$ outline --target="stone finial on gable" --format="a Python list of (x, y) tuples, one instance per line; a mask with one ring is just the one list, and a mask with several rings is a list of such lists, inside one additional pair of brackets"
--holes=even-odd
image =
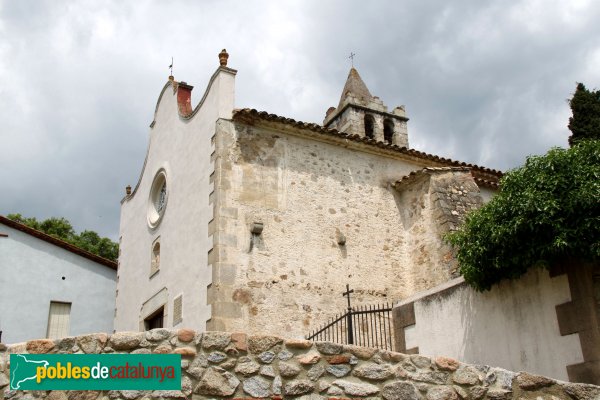
[(220, 66), (225, 67), (227, 66), (229, 55), (226, 50), (227, 49), (222, 49), (218, 56), (219, 58)]

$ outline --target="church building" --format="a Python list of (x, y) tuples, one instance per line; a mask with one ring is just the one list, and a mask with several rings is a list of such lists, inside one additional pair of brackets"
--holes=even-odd
[(442, 235), (458, 226), (467, 211), (480, 206), (496, 192), (501, 172), (422, 152), (410, 147), (405, 106), (389, 109), (380, 98), (372, 95), (356, 69), (351, 68), (337, 106), (327, 110), (323, 124), (307, 123), (257, 110), (235, 108), (235, 70), (227, 66), (229, 54), (224, 50), (219, 55), (220, 66), (215, 70), (204, 93), (192, 100), (193, 86), (170, 77), (159, 95), (150, 131), (148, 149), (139, 180), (133, 189), (129, 186), (121, 205), (120, 242), (115, 327), (117, 331), (143, 330), (158, 327), (189, 327), (194, 329), (272, 333), (288, 337), (301, 337), (347, 307), (342, 293), (349, 283), (355, 305), (397, 301), (456, 277), (457, 262)]

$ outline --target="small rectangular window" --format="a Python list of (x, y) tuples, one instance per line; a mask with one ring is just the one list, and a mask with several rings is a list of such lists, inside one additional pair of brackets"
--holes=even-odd
[(70, 328), (70, 317), (71, 303), (61, 302), (51, 302), (49, 312), (47, 332), (47, 338), (54, 339), (69, 336)]
[(182, 322), (182, 294), (174, 299), (173, 306), (173, 326), (174, 326)]

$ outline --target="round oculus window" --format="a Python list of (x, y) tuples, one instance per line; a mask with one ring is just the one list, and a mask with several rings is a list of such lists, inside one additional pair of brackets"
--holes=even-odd
[(148, 222), (151, 228), (155, 228), (160, 223), (166, 207), (168, 196), (166, 174), (163, 168), (156, 175), (151, 187), (148, 203)]

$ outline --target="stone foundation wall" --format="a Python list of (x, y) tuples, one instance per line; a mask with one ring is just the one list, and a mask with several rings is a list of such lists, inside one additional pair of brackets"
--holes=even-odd
[[(33, 399), (72, 400), (145, 399), (270, 398), (274, 399), (291, 398), (314, 399), (337, 398), (372, 398), (418, 400), (541, 399), (560, 399), (591, 400), (600, 398), (600, 386), (567, 383), (525, 373), (517, 373), (481, 365), (467, 365), (450, 358), (440, 357), (434, 358), (324, 342), (311, 342), (303, 340), (287, 340), (274, 336), (248, 336), (242, 333), (207, 332), (199, 333), (187, 329), (175, 330), (157, 329), (147, 332), (122, 332), (111, 335), (97, 334), (53, 340), (44, 339), (11, 346), (0, 345), (0, 397), (7, 399)], [(9, 353), (174, 353), (182, 355), (182, 391), (110, 391), (106, 392), (80, 391), (27, 392), (8, 390)]]

